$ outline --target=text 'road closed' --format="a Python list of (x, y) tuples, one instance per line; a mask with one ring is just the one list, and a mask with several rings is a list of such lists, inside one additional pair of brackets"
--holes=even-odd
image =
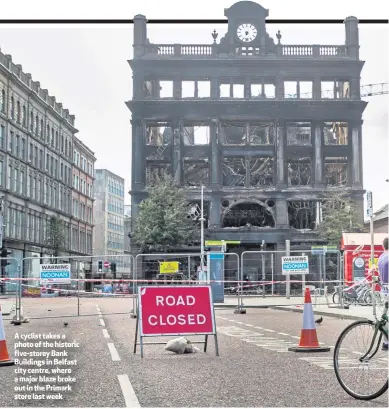
[(139, 287), (139, 301), (141, 332), (143, 336), (152, 335), (189, 334), (210, 334), (214, 333), (214, 318), (210, 286), (151, 286), (151, 287)]

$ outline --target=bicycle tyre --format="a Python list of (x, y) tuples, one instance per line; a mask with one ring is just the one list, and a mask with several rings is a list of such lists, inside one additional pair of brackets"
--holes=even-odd
[(333, 303), (336, 304), (340, 304), (340, 293), (336, 292), (334, 292), (332, 298)]
[(363, 297), (363, 302), (368, 305), (372, 304), (372, 298), (373, 296), (371, 291), (369, 290), (367, 291), (366, 291)]
[[(337, 354), (341, 346), (341, 343), (346, 334), (352, 329), (362, 324), (364, 325), (369, 324), (375, 327), (375, 323), (369, 320), (360, 320), (356, 321), (345, 328), (341, 333), (336, 342), (334, 350), (333, 359), (333, 364), (336, 377), (340, 385), (347, 394), (358, 400), (372, 400), (377, 398), (384, 394), (388, 389), (388, 378), (386, 382), (383, 387), (376, 392), (370, 395), (360, 395), (352, 391), (346, 386), (342, 380), (338, 370), (337, 359)], [(385, 333), (380, 328), (380, 330), (385, 340), (386, 336)]]

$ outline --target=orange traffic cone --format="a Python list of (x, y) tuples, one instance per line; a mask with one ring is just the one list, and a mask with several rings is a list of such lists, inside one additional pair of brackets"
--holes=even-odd
[(0, 306), (0, 366), (7, 366), (14, 365), (15, 363), (12, 359), (11, 361), (8, 351), (5, 336), (4, 326), (2, 317), (1, 304)]
[(289, 351), (298, 352), (329, 352), (331, 348), (325, 347), (320, 347), (317, 336), (312, 305), (311, 301), (311, 297), (309, 288), (306, 288), (305, 291), (304, 303), (303, 318), (303, 327), (301, 331), (299, 345), (295, 347), (288, 348)]

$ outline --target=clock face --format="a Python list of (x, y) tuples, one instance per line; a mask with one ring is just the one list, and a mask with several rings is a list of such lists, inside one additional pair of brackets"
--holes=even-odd
[(255, 26), (249, 23), (244, 23), (246, 24), (241, 24), (237, 29), (237, 35), (239, 39), (243, 42), (247, 42), (248, 43), (253, 41), (257, 36), (257, 30)]

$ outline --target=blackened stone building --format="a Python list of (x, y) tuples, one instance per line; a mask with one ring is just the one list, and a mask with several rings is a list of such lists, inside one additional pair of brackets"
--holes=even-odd
[(286, 239), (291, 240), (291, 249), (320, 243), (314, 230), (321, 217), (321, 200), (332, 192), (347, 192), (354, 199), (363, 222), (363, 202), (361, 137), (362, 115), (367, 103), (360, 100), (360, 77), (364, 62), (359, 60), (358, 20), (354, 16), (344, 19), (345, 39), (340, 45), (284, 45), (279, 30), (274, 40), (267, 32), (265, 21), (269, 11), (254, 2), (242, 1), (224, 10), (228, 21), (228, 33), (219, 41), (216, 31), (212, 33), (213, 43), (193, 45), (152, 43), (147, 36), (147, 18), (141, 15), (134, 16), (134, 57), (129, 62), (133, 72), (133, 99), (126, 104), (132, 113), (132, 220), (136, 220), (139, 203), (146, 197), (145, 189), (155, 183), (157, 175), (167, 172), (173, 175), (178, 183), (186, 187), (188, 197), (194, 204), (200, 201), (200, 185), (205, 186), (205, 193), (208, 236), (211, 240), (236, 240), (241, 242), (240, 250), (253, 250), (264, 241), (270, 249), (284, 250)]

